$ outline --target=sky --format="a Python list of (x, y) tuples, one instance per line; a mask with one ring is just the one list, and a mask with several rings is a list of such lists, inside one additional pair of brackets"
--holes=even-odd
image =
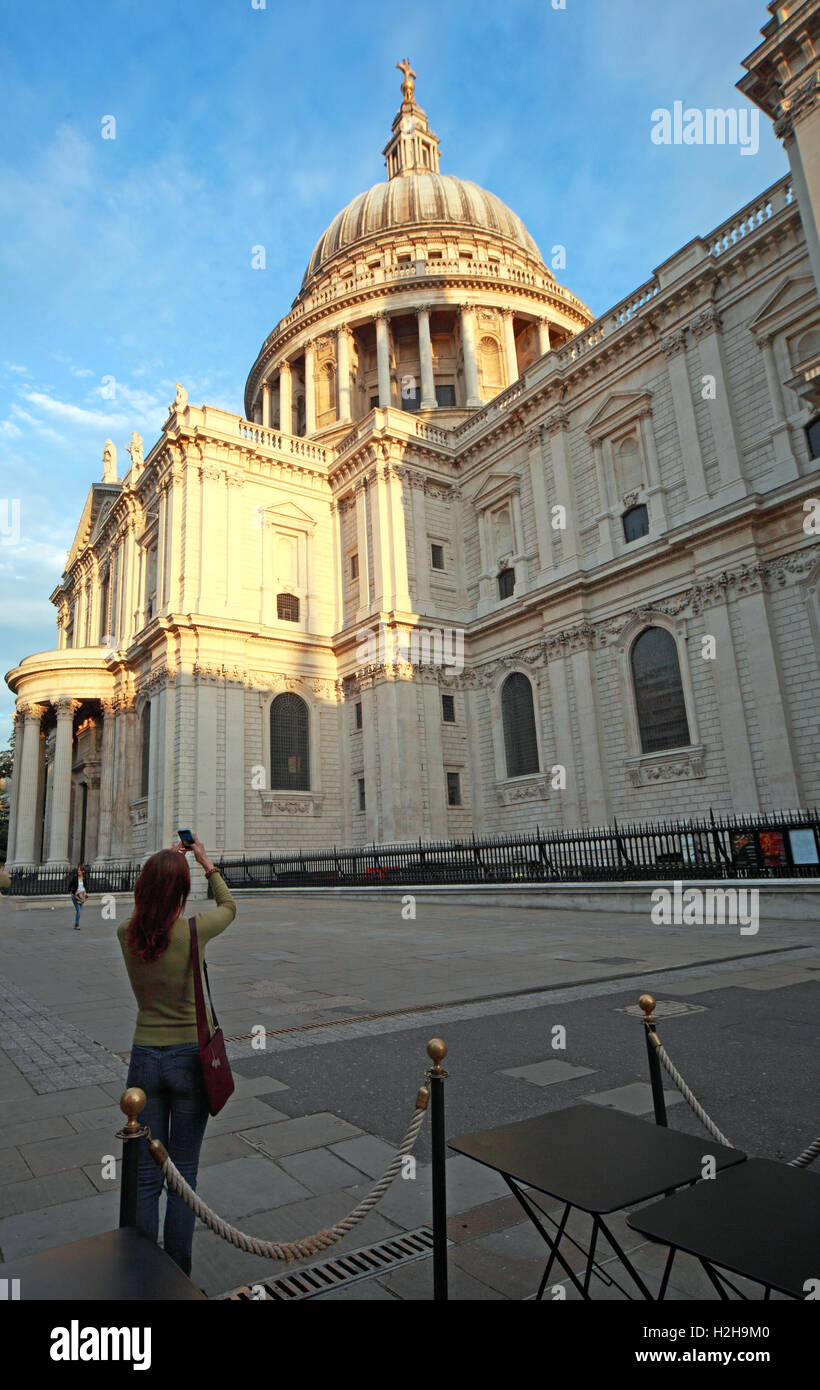
[[(565, 265), (555, 276), (599, 315), (643, 283), (660, 263), (694, 236), (710, 231), (788, 171), (786, 156), (761, 113), (758, 151), (743, 155), (740, 146), (653, 143), (653, 112), (674, 107), (750, 109), (734, 85), (768, 15), (762, 0), (687, 0), (687, 4), (636, 0), (419, 0), (410, 5), (354, 0), (97, 0), (29, 0), (6, 10), (0, 44), (5, 116), (0, 171), (0, 676), (29, 654), (56, 646), (55, 610), (48, 597), (59, 582), (89, 488), (102, 477), (102, 450), (107, 436), (117, 445), (120, 477), (129, 463), (124, 447), (135, 428), (152, 448), (179, 380), (192, 400), (242, 414), (244, 382), (263, 340), (291, 306), (315, 242), (343, 205), (385, 177), (382, 154), (401, 95), (396, 61), (408, 56), (417, 75), (416, 95), (441, 143), (441, 170), (483, 185), (514, 208), (551, 266), (554, 246), (565, 246)], [(0, 747), (10, 735), (14, 697), (0, 681)], [(252, 267), (256, 246), (265, 246), (265, 269)]]

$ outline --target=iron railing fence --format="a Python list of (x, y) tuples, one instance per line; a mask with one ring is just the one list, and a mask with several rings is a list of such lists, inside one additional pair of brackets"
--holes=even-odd
[[(677, 879), (820, 878), (820, 818), (816, 809), (635, 824), (432, 842), (417, 842), (304, 852), (296, 851), (219, 858), (215, 863), (232, 888), (368, 887), (382, 885), (544, 882), (673, 881)], [(67, 894), (70, 870), (36, 867), (11, 871), (13, 895)], [(87, 868), (86, 883), (88, 894), (132, 892), (141, 865), (125, 862)]]
[(384, 884), (442, 884), (664, 880), (703, 878), (737, 878), (820, 877), (820, 821), (816, 810), (626, 825), (465, 840), (365, 846), (354, 848), (222, 858), (217, 864), (228, 885), (235, 888), (363, 887)]
[[(11, 886), (7, 891), (11, 895), (27, 896), (68, 894), (72, 870), (45, 866), (36, 866), (31, 868), (10, 870)], [(123, 892), (132, 892), (140, 870), (140, 864), (126, 862), (86, 867), (83, 878), (88, 895)]]

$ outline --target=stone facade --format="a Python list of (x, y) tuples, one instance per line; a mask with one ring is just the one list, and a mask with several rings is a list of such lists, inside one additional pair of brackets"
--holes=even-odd
[[(294, 307), (267, 338), (247, 380), (244, 416), (191, 404), (180, 386), (159, 439), (145, 456), (135, 433), (125, 478), (116, 480), (116, 451), (107, 440), (104, 481), (92, 486), (55, 602), (59, 646), (26, 659), (6, 677), (17, 698), (9, 861), (19, 865), (142, 858), (190, 824), (212, 851), (226, 855), (534, 829), (816, 804), (820, 783), (816, 695), (820, 673), (820, 496), (815, 422), (820, 408), (820, 317), (814, 252), (819, 191), (811, 158), (796, 159), (808, 123), (817, 123), (817, 58), (802, 67), (799, 106), (786, 121), (789, 6), (777, 6), (742, 86), (781, 126), (793, 172), (707, 236), (696, 236), (626, 300), (598, 319), (554, 279), (518, 218), (488, 192), (438, 172), (438, 145), (407, 76), (385, 156), (389, 179), (342, 211), (316, 246)], [(647, 752), (633, 666), (636, 640), (651, 627), (673, 642), (688, 740)], [(516, 672), (528, 681), (535, 726), (527, 771), (513, 770), (502, 688)], [(817, 32), (816, 4), (804, 30)]]

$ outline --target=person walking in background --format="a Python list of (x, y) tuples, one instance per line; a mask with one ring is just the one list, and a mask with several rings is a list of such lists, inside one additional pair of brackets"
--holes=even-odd
[[(191, 885), (185, 846), (181, 845), (157, 852), (147, 860), (134, 887), (135, 913), (116, 930), (138, 1009), (127, 1086), (142, 1088), (148, 1100), (139, 1120), (164, 1144), (172, 1160), (192, 1188), (196, 1188), (199, 1156), (209, 1113), (199, 1054), (190, 933), (185, 908)], [(195, 834), (191, 851), (209, 879), (217, 907), (198, 914), (195, 919), (200, 958), (204, 959), (206, 944), (230, 925), (236, 914), (235, 900)], [(195, 1215), (176, 1192), (168, 1191), (163, 1236), (164, 1249), (186, 1274), (190, 1274)], [(140, 1146), (136, 1226), (156, 1241), (158, 1236), (158, 1209), (163, 1177), (145, 1145)]]
[(84, 865), (80, 864), (72, 873), (69, 880), (69, 890), (75, 910), (75, 929), (80, 931), (80, 915), (87, 898), (87, 894), (84, 877), (85, 873)]

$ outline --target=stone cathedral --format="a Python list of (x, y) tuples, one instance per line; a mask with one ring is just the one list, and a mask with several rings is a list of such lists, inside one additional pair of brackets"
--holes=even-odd
[(493, 194), (440, 168), (440, 144), (416, 98), (413, 68), (402, 62), (401, 104), (384, 151), (386, 177), (344, 207), (316, 243), (293, 305), (264, 341), (248, 375), (241, 415), (192, 403), (180, 384), (159, 438), (147, 449), (135, 431), (118, 478), (116, 442), (106, 441), (103, 480), (92, 484), (54, 601), (57, 649), (27, 657), (5, 677), (17, 700), (8, 863), (19, 866), (139, 860), (191, 825), (217, 855), (477, 835), (816, 804), (820, 787), (817, 711), (820, 650), (820, 104), (818, 100), (818, 5), (777, 3), (738, 86), (774, 122), (790, 172), (708, 234), (698, 231), (623, 301), (598, 318), (555, 277), (522, 221)]

